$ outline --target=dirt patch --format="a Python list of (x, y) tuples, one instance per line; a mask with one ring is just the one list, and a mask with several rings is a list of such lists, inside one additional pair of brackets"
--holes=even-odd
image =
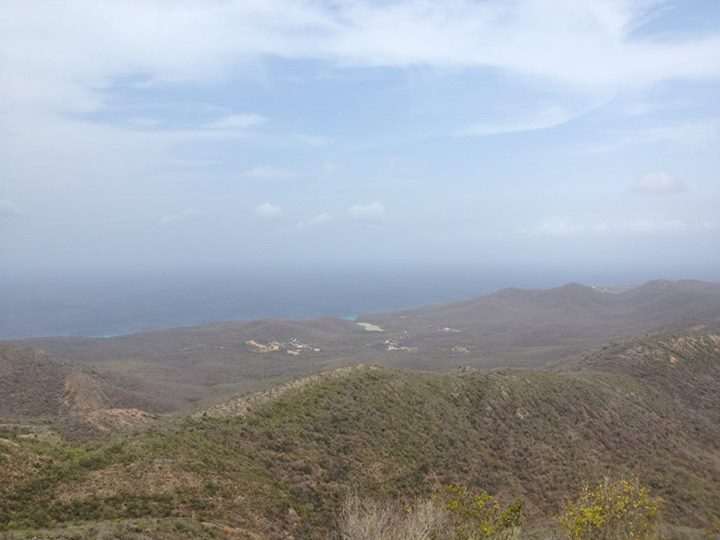
[(151, 422), (155, 419), (155, 416), (141, 410), (132, 408), (111, 408), (107, 409), (99, 409), (85, 414), (84, 420), (100, 431), (105, 432), (128, 429)]
[(67, 376), (64, 383), (63, 394), (61, 401), (62, 406), (69, 412), (75, 414), (84, 414), (98, 409), (109, 408), (111, 404), (109, 399), (104, 392), (96, 379), (86, 373), (78, 372), (73, 372)]
[(365, 331), (370, 332), (384, 332), (384, 331), (381, 327), (371, 323), (365, 322), (357, 322), (356, 324), (362, 327)]
[(278, 342), (273, 341), (267, 344), (263, 344), (258, 342), (254, 340), (247, 340), (245, 343), (253, 348), (257, 352), (265, 353), (272, 352), (276, 352), (280, 350), (282, 345)]

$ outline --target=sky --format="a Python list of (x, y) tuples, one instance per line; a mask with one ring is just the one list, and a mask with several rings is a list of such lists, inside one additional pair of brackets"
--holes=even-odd
[(640, 276), (720, 279), (720, 8), (718, 0), (386, 0), (34, 0), (30, 2), (0, 0), (0, 272), (7, 276), (63, 272), (139, 272), (162, 269), (389, 267), (469, 266), (534, 270), (540, 268), (598, 275), (634, 268)]

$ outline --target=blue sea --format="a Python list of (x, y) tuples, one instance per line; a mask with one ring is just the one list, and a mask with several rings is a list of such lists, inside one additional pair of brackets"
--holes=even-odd
[(364, 314), (396, 310), (441, 302), (463, 300), (510, 286), (531, 287), (555, 286), (573, 280), (573, 276), (545, 275), (539, 273), (486, 271), (481, 269), (428, 269), (407, 268), (390, 270), (386, 269), (298, 270), (198, 272), (152, 272), (140, 273), (5, 277), (0, 278), (0, 339), (56, 335), (72, 335), (104, 337), (170, 327), (195, 325), (221, 321), (269, 318), (282, 319), (303, 319), (327, 316), (352, 318)]

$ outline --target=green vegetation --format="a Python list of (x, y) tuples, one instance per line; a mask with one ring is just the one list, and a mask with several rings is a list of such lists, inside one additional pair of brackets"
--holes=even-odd
[(649, 540), (657, 537), (657, 527), (659, 515), (659, 503), (649, 495), (648, 489), (640, 485), (638, 481), (623, 480), (612, 482), (606, 479), (593, 487), (585, 486), (578, 498), (574, 501), (567, 503), (565, 511), (559, 518), (565, 532), (570, 540), (622, 540), (626, 539)]
[[(520, 526), (522, 522), (522, 501), (518, 499), (503, 507), (497, 499), (486, 492), (474, 493), (462, 486), (450, 486), (439, 491), (434, 497), (403, 504), (393, 501), (380, 501), (351, 494), (344, 503), (337, 524), (338, 537), (343, 540), (371, 540), (375, 539), (412, 540), (510, 540), (523, 538)], [(563, 538), (567, 540), (648, 540), (658, 538), (681, 538), (677, 532), (667, 531), (661, 535), (659, 528), (659, 504), (636, 479), (612, 481), (606, 479), (592, 487), (585, 485), (574, 501), (567, 503), (565, 511), (559, 518), (563, 531), (545, 531), (545, 537), (530, 533), (524, 537)], [(708, 530), (708, 539), (713, 535)]]
[[(385, 332), (366, 332), (354, 322), (331, 318), (303, 321), (269, 320), (213, 324), (97, 339), (65, 337), (31, 339), (32, 346), (47, 351), (47, 355), (71, 359), (75, 368), (87, 368), (113, 407), (141, 409), (150, 413), (187, 412), (202, 403), (216, 403), (237, 394), (259, 391), (282, 382), (321, 371), (361, 363), (444, 372), (466, 365), (477, 368), (516, 367), (543, 367), (613, 340), (625, 339), (668, 328), (682, 328), (720, 318), (720, 285), (689, 281), (672, 282), (652, 282), (620, 294), (608, 294), (575, 283), (550, 290), (508, 289), (464, 302), (424, 307), (403, 312), (380, 314), (363, 318), (368, 322), (378, 324)], [(44, 366), (35, 364), (39, 371), (4, 387), (0, 378), (0, 414), (54, 412), (59, 401), (54, 397), (63, 390), (64, 376), (53, 365)], [(282, 345), (272, 352), (263, 352), (252, 343), (267, 345), (274, 342)], [(302, 347), (289, 353), (290, 342)], [(0, 374), (3, 352), (0, 346)]]
[(515, 531), (520, 508), (512, 502), (521, 498), (525, 535), (543, 526), (549, 516), (561, 515), (565, 499), (574, 498), (579, 486), (599, 483), (604, 477), (637, 478), (663, 501), (662, 523), (698, 529), (712, 527), (720, 513), (720, 466), (718, 461), (720, 394), (707, 391), (720, 379), (719, 342), (713, 333), (693, 332), (621, 343), (554, 370), (465, 371), (442, 375), (364, 366), (290, 388), (250, 407), (234, 415), (169, 419), (138, 433), (85, 444), (66, 442), (36, 426), (5, 426), (0, 431), (0, 530), (17, 532), (40, 528), (76, 527), (81, 522), (103, 523), (148, 520), (160, 527), (200, 527), (176, 537), (207, 536), (325, 538), (333, 529), (351, 490), (362, 500), (394, 501), (426, 524), (437, 516), (416, 501), (432, 501), (441, 486), (459, 486), (443, 494), (445, 531), (455, 526), (469, 535)]
[(522, 501), (518, 498), (503, 508), (498, 499), (484, 491), (477, 493), (473, 493), (463, 486), (450, 486), (444, 490), (440, 496), (445, 508), (451, 517), (451, 523), (448, 537), (458, 540), (510, 540), (518, 536), (523, 517), (522, 512)]
[(340, 540), (371, 540), (382, 539), (407, 540), (511, 540), (519, 536), (522, 517), (522, 502), (517, 500), (503, 508), (496, 498), (486, 492), (474, 493), (462, 486), (451, 486), (442, 490), (433, 498), (403, 504), (396, 502), (363, 499), (352, 493), (345, 501), (338, 518), (337, 529)]

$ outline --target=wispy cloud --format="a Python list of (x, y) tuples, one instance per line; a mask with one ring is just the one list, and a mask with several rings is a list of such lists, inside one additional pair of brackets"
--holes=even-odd
[(303, 145), (311, 147), (318, 147), (327, 146), (332, 144), (336, 141), (333, 138), (325, 136), (319, 135), (303, 134), (297, 133), (292, 135), (292, 139)]
[(311, 225), (323, 225), (329, 223), (332, 219), (332, 215), (328, 213), (321, 213), (312, 217), (308, 222)]
[(173, 225), (188, 221), (198, 217), (207, 215), (207, 212), (206, 212), (192, 208), (187, 208), (175, 213), (166, 215), (159, 219), (159, 224), (165, 226)]
[(0, 200), (0, 219), (4, 219), (15, 218), (23, 216), (24, 214), (17, 205), (10, 201), (6, 200)]
[(527, 232), (536, 235), (561, 238), (611, 236), (648, 236), (666, 234), (695, 233), (714, 231), (716, 227), (713, 222), (705, 221), (698, 221), (676, 218), (649, 218), (645, 217), (627, 218), (607, 218), (548, 216)]
[(347, 211), (347, 215), (351, 220), (363, 222), (372, 222), (376, 223), (385, 221), (387, 218), (386, 211), (383, 205), (380, 202), (376, 201), (368, 204), (355, 204), (349, 207)]
[[(23, 205), (33, 219), (4, 223), (13, 257), (36, 267), (50, 250), (75, 265), (94, 264), (93, 249), (127, 261), (144, 253), (163, 258), (156, 240), (165, 236), (179, 260), (191, 253), (192, 234), (178, 234), (185, 224), (195, 234), (195, 252), (206, 254), (231, 242), (255, 247), (277, 242), (278, 250), (254, 249), (255, 257), (363, 257), (377, 254), (390, 260), (397, 244), (419, 260), (436, 251), (464, 260), (465, 253), (448, 245), (468, 245), (462, 224), (483, 222), (476, 230), (502, 230), (529, 254), (547, 238), (613, 238), (673, 234), (678, 252), (691, 253), (683, 235), (710, 230), (718, 200), (716, 149), (720, 143), (720, 115), (716, 98), (720, 79), (720, 29), (693, 24), (712, 9), (707, 2), (665, 2), (661, 0), (297, 0), (63, 1), (61, 18), (55, 1), (3, 2), (0, 32), (0, 197)], [(622, 196), (640, 170), (670, 170), (693, 187), (677, 197)], [(633, 192), (678, 193), (674, 180), (639, 179)], [(535, 216), (538, 208), (562, 214), (537, 220), (520, 233), (517, 216)], [(134, 229), (112, 225), (132, 207)], [(17, 206), (0, 202), (0, 217), (17, 216)], [(301, 219), (307, 234), (276, 235), (284, 227), (296, 231)], [(380, 234), (365, 246), (353, 245), (375, 229)], [(199, 205), (210, 213), (203, 220), (186, 210)], [(581, 145), (615, 154), (578, 154)], [(512, 261), (510, 241), (496, 255)], [(645, 25), (665, 5), (682, 14), (664, 13)], [(59, 247), (76, 242), (77, 256)], [(466, 257), (482, 258), (482, 247)], [(238, 248), (238, 259), (252, 250)], [(137, 234), (147, 225), (153, 234)], [(626, 257), (644, 257), (639, 249)]]
[(683, 182), (669, 173), (660, 171), (661, 172), (651, 172), (641, 175), (633, 187), (632, 191), (643, 194), (660, 195), (676, 194), (684, 191), (688, 188)]
[(680, 145), (692, 150), (705, 150), (720, 143), (720, 119), (708, 119), (707, 120), (685, 121), (659, 124), (651, 127), (632, 127), (622, 130), (608, 130), (602, 137), (608, 141), (581, 145), (578, 152), (590, 154), (611, 152), (620, 148), (648, 145), (669, 144)]
[(497, 124), (475, 124), (459, 132), (459, 136), (482, 136), (540, 130), (555, 127), (565, 123), (577, 116), (577, 113), (573, 113), (562, 107), (558, 106), (545, 109), (537, 113), (533, 113), (530, 117), (520, 121), (509, 122)]
[(264, 180), (279, 179), (285, 179), (294, 177), (295, 173), (289, 170), (276, 167), (266, 166), (255, 166), (240, 173), (241, 177)]
[(720, 79), (720, 35), (661, 39), (636, 32), (637, 27), (657, 6), (659, 2), (572, 0), (548, 4), (535, 0), (474, 2), (470, 0), (379, 2), (366, 1), (334, 3), (281, 0), (224, 3), (195, 0), (172, 4), (149, 2), (106, 2), (100, 10), (92, 0), (80, 0), (63, 10), (63, 18), (57, 19), (50, 0), (7, 4), (0, 28), (4, 42), (1, 92), (5, 102), (40, 103), (62, 109), (89, 110), (102, 106), (113, 81), (135, 77), (145, 85), (182, 81), (198, 83), (220, 79), (241, 62), (266, 57), (328, 60), (339, 66), (424, 66), (440, 68), (493, 68), (530, 77), (588, 88), (646, 85), (673, 79)]
[(671, 143), (681, 144), (694, 147), (704, 148), (716, 143), (720, 140), (720, 120), (713, 119), (699, 121), (681, 122), (670, 125), (665, 125), (637, 130), (621, 137), (618, 142), (622, 144), (638, 144)]
[(281, 207), (277, 205), (267, 202), (256, 205), (255, 211), (255, 215), (259, 218), (266, 220), (277, 220), (283, 216), (283, 211)]
[(569, 237), (578, 236), (590, 233), (606, 233), (610, 231), (610, 228), (606, 222), (598, 219), (590, 221), (579, 221), (576, 219), (559, 216), (550, 216), (543, 219), (532, 231), (535, 234), (546, 236), (563, 237)]
[(233, 114), (207, 123), (202, 127), (205, 129), (215, 130), (236, 129), (245, 129), (257, 126), (266, 123), (266, 118), (260, 115), (249, 113), (244, 114)]

